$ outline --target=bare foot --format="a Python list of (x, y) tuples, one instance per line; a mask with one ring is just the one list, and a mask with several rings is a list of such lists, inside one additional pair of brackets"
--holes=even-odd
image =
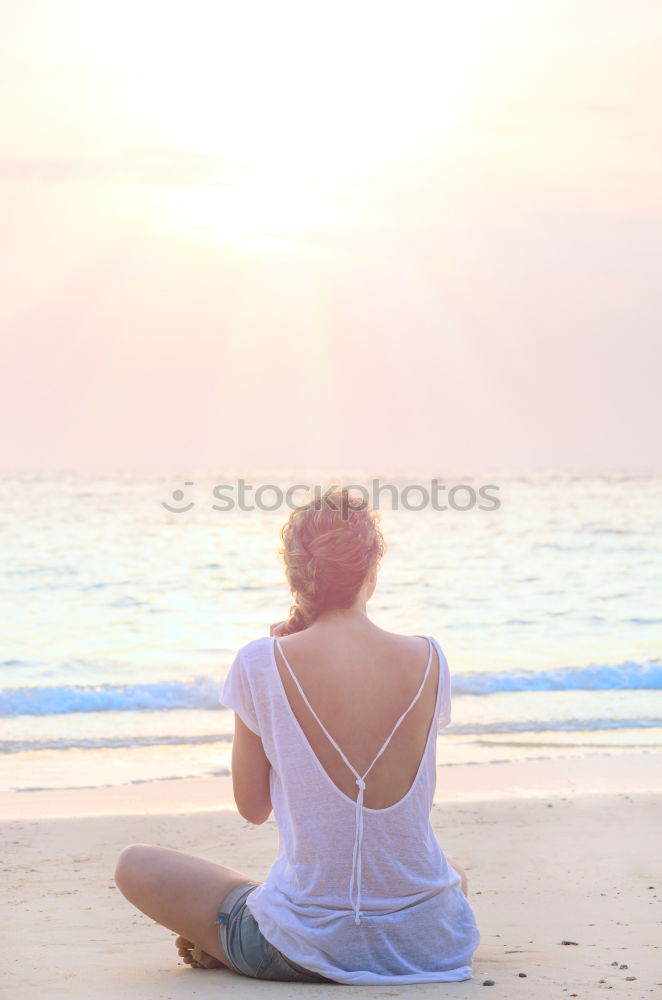
[(175, 940), (175, 944), (184, 964), (188, 964), (195, 968), (225, 968), (224, 963), (202, 950), (191, 941), (180, 935)]

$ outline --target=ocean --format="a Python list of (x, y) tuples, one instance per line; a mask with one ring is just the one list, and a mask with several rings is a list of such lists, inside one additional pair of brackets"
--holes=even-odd
[[(233, 715), (218, 705), (221, 683), (239, 646), (268, 633), (270, 624), (285, 617), (291, 602), (278, 554), (280, 527), (290, 512), (273, 491), (264, 491), (263, 509), (231, 508), (215, 487), (237, 483), (226, 476), (195, 476), (186, 484), (162, 477), (95, 477), (66, 473), (6, 476), (1, 486), (3, 647), (0, 651), (0, 789), (27, 792), (48, 788), (93, 787), (228, 773)], [(445, 764), (647, 750), (662, 745), (662, 479), (657, 476), (538, 474), (527, 476), (455, 477), (451, 483), (463, 485), (456, 505), (442, 511), (415, 501), (424, 495), (405, 486), (430, 483), (431, 476), (388, 481), (399, 491), (396, 511), (388, 494), (379, 507), (388, 548), (368, 613), (380, 627), (402, 633), (435, 635), (444, 650), (452, 675), (452, 724), (438, 736), (438, 760)], [(327, 483), (302, 474), (288, 478), (243, 477), (254, 486)], [(498, 503), (465, 505), (488, 482)]]

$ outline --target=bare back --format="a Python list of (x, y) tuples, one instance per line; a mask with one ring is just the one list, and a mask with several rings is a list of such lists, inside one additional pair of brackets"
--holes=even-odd
[[(418, 690), (424, 677), (429, 654), (429, 645), (426, 637), (398, 635), (378, 628), (366, 619), (364, 623), (347, 628), (316, 623), (304, 631), (280, 639), (282, 649), (310, 704), (356, 770), (361, 773), (367, 769), (399, 718), (407, 709)], [(439, 676), (438, 656), (433, 646), (431, 666), (420, 696), (367, 776), (363, 803), (369, 809), (384, 809), (400, 801), (409, 791), (419, 768), (434, 715)], [(303, 700), (275, 643), (274, 652), (281, 680), (292, 711), (319, 762), (337, 788), (354, 801), (358, 795), (355, 777), (322, 730)]]

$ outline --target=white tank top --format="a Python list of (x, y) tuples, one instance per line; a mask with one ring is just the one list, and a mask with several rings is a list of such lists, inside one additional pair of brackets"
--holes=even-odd
[[(223, 687), (219, 703), (236, 711), (251, 730), (261, 737), (270, 764), (271, 801), (279, 833), (279, 852), (264, 882), (247, 897), (247, 905), (264, 936), (289, 959), (328, 978), (347, 984), (399, 984), (458, 981), (472, 978), (472, 956), (481, 939), (472, 908), (462, 892), (458, 873), (449, 865), (431, 827), (430, 818), (436, 783), (436, 732), (450, 722), (450, 678), (447, 662), (436, 640), (430, 637), (427, 664), (420, 686), (363, 775), (357, 771), (320, 720), (275, 638), (261, 638), (239, 649)], [(433, 648), (438, 652), (439, 672), (435, 711), (420, 764), (410, 789), (396, 804), (380, 810), (364, 806), (365, 779), (420, 696), (431, 669)], [(323, 768), (293, 712), (282, 683), (275, 656), (275, 644), (306, 705), (353, 775), (359, 790), (355, 801), (340, 790)]]

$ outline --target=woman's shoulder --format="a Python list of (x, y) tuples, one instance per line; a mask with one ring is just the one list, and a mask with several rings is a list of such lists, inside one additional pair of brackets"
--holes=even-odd
[(240, 647), (237, 653), (237, 659), (240, 659), (246, 666), (256, 668), (257, 666), (271, 661), (273, 639), (267, 635), (253, 640)]
[(432, 635), (423, 631), (414, 635), (391, 632), (384, 630), (380, 630), (385, 640), (390, 641), (393, 645), (416, 652), (426, 649), (430, 643), (440, 649), (440, 645), (437, 639)]
[(432, 656), (432, 667), (436, 669), (434, 664), (438, 661), (440, 669), (446, 676), (449, 671), (448, 664), (442, 647), (437, 638), (429, 633), (422, 633), (414, 635), (407, 635), (396, 633), (384, 633), (391, 638), (392, 647), (397, 653), (398, 649), (401, 655), (407, 656), (416, 662), (420, 662), (420, 657), (428, 653)]

